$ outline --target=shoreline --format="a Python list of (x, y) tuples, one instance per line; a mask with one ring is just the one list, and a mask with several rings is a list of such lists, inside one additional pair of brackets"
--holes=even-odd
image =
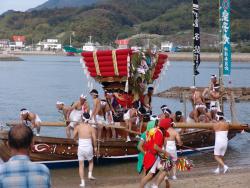
[[(66, 54), (62, 51), (57, 52), (47, 51), (10, 51), (9, 54), (4, 55), (7, 56), (24, 56), (22, 55), (33, 56), (48, 55), (55, 56), (66, 56)], [(168, 55), (169, 57), (169, 61), (193, 61), (193, 53), (189, 52), (163, 52), (163, 53)], [(201, 51), (201, 61), (218, 62), (220, 58), (219, 55), (219, 53), (210, 52), (206, 52), (202, 53)], [(250, 63), (250, 53), (233, 53), (232, 56), (232, 62), (239, 62)], [(76, 54), (75, 56), (77, 57), (78, 55), (80, 58), (80, 54)], [(0, 61), (1, 59), (1, 54), (0, 56)]]
[(25, 61), (23, 59), (15, 55), (9, 54), (0, 54), (0, 61)]
[[(218, 175), (213, 174), (213, 169), (214, 171), (215, 166), (204, 167), (198, 168), (194, 168), (189, 172), (179, 172), (177, 176), (179, 178), (176, 180), (170, 180), (170, 184), (171, 188), (179, 188), (183, 187), (188, 188), (205, 188), (224, 187), (228, 188), (243, 187), (245, 188), (250, 187), (250, 178), (249, 180), (250, 172), (250, 165), (238, 167), (230, 167), (228, 173), (224, 174), (222, 173)], [(130, 176), (126, 176), (114, 177), (110, 176), (109, 178), (105, 177), (97, 177), (97, 181), (92, 181), (86, 180), (86, 186), (90, 188), (94, 188), (98, 187), (103, 188), (124, 188), (122, 187), (131, 188), (135, 188), (139, 187), (140, 177), (137, 173), (137, 175), (133, 172)], [(79, 187), (79, 183), (80, 181), (78, 176), (77, 169), (75, 169), (75, 174), (73, 178), (72, 176), (68, 179), (61, 179), (61, 176), (55, 176), (55, 171), (52, 171), (52, 183), (53, 187), (58, 188), (66, 188), (69, 184), (73, 187)], [(165, 183), (162, 183), (161, 188), (164, 188)]]
[[(166, 53), (169, 57), (169, 61), (193, 61), (193, 53), (189, 52), (174, 52), (176, 53), (169, 52), (171, 53)], [(201, 51), (201, 61), (218, 62), (220, 59), (219, 53), (207, 52), (202, 53)], [(250, 63), (250, 53), (232, 53), (232, 62), (243, 62)]]

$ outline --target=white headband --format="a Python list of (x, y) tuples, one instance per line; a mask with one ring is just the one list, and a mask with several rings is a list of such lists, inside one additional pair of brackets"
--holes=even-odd
[(86, 97), (88, 96), (81, 94), (80, 98), (84, 99), (88, 98)]
[(19, 113), (22, 115), (24, 115), (29, 113), (29, 111), (28, 110), (24, 110)]
[(190, 89), (196, 89), (196, 86), (190, 86)]
[(60, 101), (57, 101), (56, 104), (59, 105), (63, 105), (64, 103)]
[(199, 104), (195, 106), (196, 110), (198, 108), (202, 108), (206, 109), (206, 106), (203, 104)]
[(87, 123), (90, 119), (86, 118), (82, 115), (82, 118), (83, 122)]
[(216, 78), (218, 77), (215, 75), (211, 75), (211, 79)]
[(218, 122), (220, 118), (223, 118), (224, 120), (224, 116), (222, 115), (220, 115), (216, 114), (216, 118)]
[(102, 106), (105, 106), (107, 102), (106, 101), (102, 101), (100, 102)]

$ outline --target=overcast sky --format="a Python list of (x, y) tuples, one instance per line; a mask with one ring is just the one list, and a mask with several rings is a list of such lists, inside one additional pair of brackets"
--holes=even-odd
[(48, 0), (0, 0), (0, 14), (1, 14), (7, 11), (7, 10), (11, 10), (24, 11), (28, 9), (33, 8), (47, 1)]

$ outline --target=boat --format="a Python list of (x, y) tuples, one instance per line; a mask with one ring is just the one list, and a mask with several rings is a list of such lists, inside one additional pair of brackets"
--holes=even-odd
[(92, 52), (98, 50), (98, 48), (101, 46), (97, 43), (93, 43), (92, 40), (92, 36), (89, 36), (89, 41), (84, 44), (82, 48), (83, 51), (86, 52)]
[[(39, 136), (40, 137), (35, 136), (34, 141), (34, 145), (31, 150), (30, 155), (31, 160), (35, 162), (43, 163), (50, 166), (63, 163), (68, 163), (70, 164), (77, 161), (77, 150), (78, 144), (73, 139)], [(138, 152), (136, 147), (138, 143), (138, 139), (135, 137), (133, 137), (131, 142), (126, 142), (126, 132), (125, 125), (119, 124), (121, 125), (112, 126), (112, 128), (116, 128), (117, 133), (120, 138), (114, 139), (102, 140), (98, 140), (97, 144), (98, 150), (96, 158), (105, 159), (113, 159), (132, 158), (136, 157)], [(205, 150), (209, 150), (213, 148), (215, 136), (213, 131), (209, 130), (212, 128), (213, 124), (210, 123), (204, 124), (187, 125), (186, 123), (177, 123), (175, 128), (194, 128), (194, 127), (198, 128), (203, 127), (203, 129), (197, 129), (193, 131), (180, 134), (183, 142), (184, 148), (182, 148), (182, 154), (187, 154), (199, 151)], [(3, 161), (8, 161), (11, 155), (7, 142), (8, 142), (8, 131), (0, 131), (0, 156)], [(250, 127), (247, 125), (231, 125), (229, 133), (228, 138), (231, 139), (238, 133), (242, 130), (250, 131)], [(64, 122), (43, 122), (42, 126), (65, 126)], [(18, 124), (17, 122), (12, 122), (7, 124), (10, 126), (14, 126)], [(131, 131), (134, 135), (139, 134), (135, 131)], [(177, 149), (181, 149), (179, 145)]]
[[(162, 72), (166, 68), (168, 56), (164, 53), (153, 53), (149, 51), (140, 52), (127, 49), (96, 51), (92, 48), (87, 50), (87, 47), (82, 53), (82, 63), (84, 72), (89, 82), (95, 81), (100, 83), (105, 90), (117, 92), (117, 100), (119, 104), (126, 108), (132, 105), (133, 100), (138, 100), (149, 84), (154, 85)], [(77, 143), (72, 139), (39, 136), (35, 138), (35, 142), (30, 155), (32, 161), (39, 162), (47, 164), (52, 163), (71, 162), (77, 160)], [(104, 139), (98, 140), (98, 147), (97, 158), (120, 158), (118, 159), (136, 157), (138, 152), (136, 146), (138, 142), (136, 135), (140, 134), (135, 130), (129, 131), (125, 127), (123, 120), (118, 118), (114, 126), (109, 125), (108, 127), (116, 129), (118, 136), (116, 139)], [(176, 124), (176, 128), (195, 129), (182, 134), (181, 135), (182, 140), (185, 147), (183, 151), (187, 153), (202, 150), (212, 149), (214, 144), (215, 138), (214, 131), (212, 129), (213, 124)], [(6, 162), (10, 157), (10, 152), (7, 145), (8, 140), (6, 131), (0, 131), (0, 157)], [(249, 131), (249, 126), (241, 125), (230, 125), (230, 129), (228, 137), (231, 139), (242, 130)], [(194, 57), (196, 57), (194, 64), (194, 78), (198, 73), (197, 69), (199, 62), (199, 51), (195, 51)], [(43, 122), (41, 126), (58, 126), (65, 127), (65, 122)], [(125, 140), (127, 132), (133, 135), (131, 142)], [(8, 123), (9, 126), (14, 126), (16, 123)], [(198, 48), (198, 43), (193, 46)]]

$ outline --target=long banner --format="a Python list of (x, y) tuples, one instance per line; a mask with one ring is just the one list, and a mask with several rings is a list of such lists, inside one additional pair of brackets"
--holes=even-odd
[(223, 70), (223, 74), (226, 75), (230, 75), (231, 73), (231, 47), (230, 40), (231, 36), (230, 25), (230, 0), (221, 0), (220, 3), (220, 23), (222, 38), (222, 52)]
[(199, 7), (198, 0), (193, 0), (193, 23), (194, 33), (193, 40), (194, 38), (193, 49), (193, 63), (194, 69), (193, 67), (194, 75), (198, 75), (199, 73), (198, 68), (200, 64), (200, 36), (199, 19)]

